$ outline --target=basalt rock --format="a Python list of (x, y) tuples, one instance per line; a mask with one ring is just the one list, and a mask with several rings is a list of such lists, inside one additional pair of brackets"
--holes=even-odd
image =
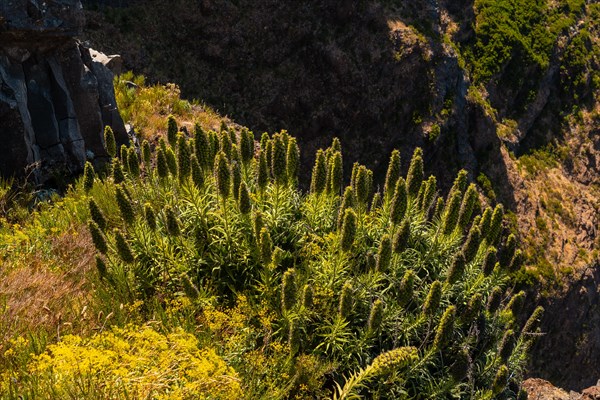
[(31, 173), (38, 182), (46, 182), (58, 174), (77, 173), (88, 159), (102, 160), (107, 157), (103, 144), (103, 130), (106, 125), (112, 126), (118, 141), (124, 143), (127, 139), (123, 123), (116, 108), (116, 103), (112, 81), (114, 75), (108, 66), (117, 66), (119, 61), (88, 48), (75, 39), (85, 23), (80, 1), (70, 0), (39, 1), (31, 0), (3, 1), (0, 5), (0, 144), (0, 176), (22, 176)]

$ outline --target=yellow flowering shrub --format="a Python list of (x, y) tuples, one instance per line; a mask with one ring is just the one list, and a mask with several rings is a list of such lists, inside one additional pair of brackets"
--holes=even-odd
[(87, 339), (76, 336), (65, 336), (61, 342), (49, 346), (46, 352), (34, 358), (27, 368), (31, 378), (26, 385), (26, 393), (35, 393), (37, 398), (124, 398), (147, 399), (228, 399), (243, 398), (237, 373), (212, 349), (206, 348), (199, 349), (197, 340), (194, 336), (179, 329), (167, 334), (160, 333), (148, 326), (141, 327), (130, 325), (124, 328), (115, 328)]

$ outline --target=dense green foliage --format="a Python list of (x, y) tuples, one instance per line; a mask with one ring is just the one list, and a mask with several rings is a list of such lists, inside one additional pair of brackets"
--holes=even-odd
[[(480, 203), (461, 173), (444, 207), (439, 207), (433, 178), (423, 181), (421, 151), (416, 151), (406, 180), (394, 172), (388, 174), (387, 188), (395, 192), (374, 201), (372, 173), (363, 166), (355, 165), (351, 187), (338, 191), (340, 150), (336, 144), (318, 153), (311, 194), (303, 194), (296, 188), (295, 166), (285, 165), (298, 159), (295, 141), (284, 132), (264, 137), (259, 150), (252, 156), (240, 154), (246, 132), (239, 134), (228, 129), (206, 132), (197, 126), (193, 139), (180, 135), (174, 149), (164, 141), (151, 156), (153, 163), (132, 164), (115, 158), (112, 165), (124, 168), (124, 182), (117, 184), (109, 173), (103, 180), (96, 176), (90, 189), (90, 229), (98, 252), (99, 290), (109, 310), (118, 304), (135, 304), (144, 320), (161, 320), (164, 326), (179, 327), (194, 333), (200, 346), (213, 348), (239, 378), (244, 398), (359, 398), (361, 394), (383, 398), (471, 398), (514, 397), (519, 390), (526, 353), (535, 333), (539, 311), (524, 331), (514, 314), (523, 301), (522, 293), (513, 297), (508, 287), (509, 267), (494, 262), (503, 208), (486, 209), (487, 220), (474, 215)], [(179, 155), (178, 167), (158, 171), (163, 150)], [(187, 173), (189, 158), (196, 167), (196, 173)], [(50, 353), (45, 362), (52, 364), (57, 355)], [(396, 170), (398, 161), (394, 153), (392, 161)]]

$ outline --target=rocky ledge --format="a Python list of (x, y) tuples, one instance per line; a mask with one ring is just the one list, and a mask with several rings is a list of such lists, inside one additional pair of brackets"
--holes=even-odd
[(115, 132), (119, 142), (125, 142), (127, 138), (123, 122), (117, 110), (113, 86), (113, 72), (108, 68), (117, 64), (115, 57), (108, 57), (87, 47), (76, 39), (84, 24), (82, 5), (79, 0), (3, 0), (0, 4), (0, 144), (0, 176), (22, 176), (30, 173), (39, 182), (48, 182), (60, 176), (78, 172), (87, 159), (102, 160), (107, 156), (103, 144), (103, 128), (109, 124)]
[(573, 391), (567, 392), (559, 388), (554, 387), (550, 382), (540, 379), (533, 378), (525, 381), (523, 385), (527, 392), (529, 400), (596, 400), (600, 399), (600, 381), (594, 386), (588, 388), (579, 393)]

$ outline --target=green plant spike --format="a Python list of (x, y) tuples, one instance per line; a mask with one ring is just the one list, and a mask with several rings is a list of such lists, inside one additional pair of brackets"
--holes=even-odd
[(452, 263), (447, 273), (446, 282), (452, 285), (458, 282), (463, 277), (466, 265), (466, 261), (465, 256), (462, 252), (459, 252), (454, 258)]
[(121, 260), (127, 264), (133, 263), (134, 257), (130, 247), (125, 238), (119, 229), (115, 228), (114, 230), (115, 244), (117, 252)]
[(277, 185), (283, 185), (287, 183), (287, 159), (287, 150), (283, 139), (281, 135), (276, 135), (273, 140), (271, 172)]
[(178, 177), (180, 182), (184, 182), (191, 174), (191, 152), (189, 148), (187, 140), (183, 134), (179, 134), (178, 137), (178, 142), (177, 146), (178, 152)]
[(332, 151), (332, 153), (339, 152), (341, 153), (342, 151), (341, 142), (339, 138), (335, 137), (332, 139), (332, 143), (330, 147)]
[(530, 334), (535, 333), (541, 322), (541, 319), (545, 311), (542, 306), (538, 306), (531, 315), (526, 322), (521, 332), (522, 335), (526, 335)]
[(107, 254), (108, 248), (106, 240), (102, 232), (98, 226), (94, 221), (89, 221), (88, 225), (92, 240), (93, 243), (98, 252), (102, 254)]
[(450, 368), (450, 373), (455, 383), (456, 382), (460, 382), (464, 380), (469, 374), (471, 361), (469, 353), (467, 349), (463, 348), (458, 351), (456, 355), (453, 363)]
[(312, 308), (314, 304), (314, 293), (311, 285), (307, 284), (305, 284), (303, 288), (301, 303), (303, 308), (308, 310)]
[(509, 267), (509, 272), (513, 273), (517, 272), (522, 268), (525, 261), (525, 257), (523, 253), (519, 248), (515, 253)]
[(252, 209), (250, 196), (247, 185), (246, 185), (245, 181), (242, 181), (239, 187), (239, 193), (238, 197), (239, 199), (239, 209), (241, 214), (246, 215), (250, 213)]
[(437, 193), (437, 181), (434, 176), (430, 176), (427, 181), (426, 187), (421, 206), (421, 210), (424, 212), (428, 211), (432, 204)]
[(483, 297), (481, 293), (475, 293), (469, 300), (466, 307), (464, 311), (461, 315), (461, 318), (464, 324), (468, 326), (480, 315), (482, 309), (483, 303)]
[(246, 128), (244, 128), (241, 133), (240, 138), (239, 144), (242, 161), (245, 166), (249, 165), (254, 156), (254, 134)]
[(386, 200), (391, 199), (395, 192), (397, 182), (401, 175), (401, 159), (399, 150), (396, 149), (392, 151), (389, 162), (384, 186), (384, 196)]
[(297, 183), (300, 166), (300, 150), (296, 140), (294, 137), (291, 137), (288, 142), (286, 157), (286, 168), (289, 185), (294, 185)]
[(496, 256), (497, 252), (495, 248), (494, 247), (490, 247), (487, 251), (482, 265), (482, 271), (483, 273), (486, 277), (492, 274), (493, 271), (496, 263)]
[(198, 160), (195, 154), (192, 154), (191, 159), (191, 172), (192, 180), (196, 188), (200, 189), (204, 187), (204, 175), (202, 171), (202, 169)]
[(212, 168), (214, 165), (214, 159), (220, 150), (219, 134), (218, 134), (214, 131), (209, 131), (208, 135), (210, 144), (210, 149), (211, 151), (210, 156), (210, 160), (212, 160), (211, 164), (210, 164), (209, 168)]
[(193, 300), (199, 299), (200, 293), (198, 289), (193, 283), (190, 278), (185, 272), (181, 276), (181, 281), (183, 290), (187, 297), (188, 297)]
[(442, 284), (438, 281), (434, 281), (431, 285), (423, 306), (423, 314), (429, 317), (433, 316), (437, 311), (441, 300), (442, 294)]
[(130, 198), (124, 193), (126, 193), (124, 188), (122, 184), (116, 187), (116, 199), (117, 203), (122, 219), (128, 224), (133, 224), (135, 217), (135, 215)]
[(232, 192), (233, 196), (236, 201), (240, 200), (239, 199), (239, 193), (242, 180), (242, 176), (241, 167), (240, 163), (234, 161), (231, 165), (231, 170)]
[(502, 299), (503, 292), (501, 288), (499, 287), (495, 287), (489, 295), (487, 303), (487, 310), (490, 314), (494, 314), (498, 309), (500, 306)]
[(231, 180), (231, 174), (230, 167), (228, 163), (226, 154), (221, 150), (217, 155), (215, 159), (215, 164), (213, 170), (215, 175), (215, 179), (219, 196), (223, 199), (225, 199), (229, 196), (230, 192)]
[(414, 199), (417, 195), (424, 177), (422, 153), (422, 148), (416, 148), (413, 154), (407, 175), (406, 182), (407, 190), (409, 195)]
[(514, 316), (517, 316), (521, 311), (523, 307), (525, 299), (525, 293), (524, 291), (520, 291), (520, 292), (513, 296), (509, 302), (506, 308), (511, 311)]
[(352, 208), (349, 208), (344, 211), (344, 216), (342, 226), (341, 238), (340, 242), (342, 251), (346, 252), (351, 250), (355, 239), (357, 228), (357, 216), (355, 212)]
[(198, 123), (195, 126), (194, 136), (195, 142), (195, 153), (199, 163), (202, 169), (206, 170), (210, 170), (212, 166), (214, 161), (212, 157), (212, 153), (211, 144), (208, 134), (204, 131)]
[(356, 186), (356, 177), (358, 173), (359, 167), (360, 169), (360, 164), (357, 162), (356, 161), (353, 165), (351, 175), (350, 185), (353, 187), (353, 190)]
[(481, 217), (480, 223), (479, 224), (481, 235), (482, 238), (486, 238), (486, 241), (490, 233), (490, 229), (492, 216), (492, 210), (490, 207), (486, 207)]
[(97, 225), (101, 231), (105, 231), (107, 227), (107, 223), (105, 218), (102, 212), (93, 198), (92, 197), (89, 201), (88, 206), (90, 213), (91, 218)]
[(127, 159), (128, 166), (128, 170), (132, 177), (136, 178), (140, 176), (140, 163), (139, 158), (134, 148), (131, 146), (128, 150)]
[(386, 272), (390, 265), (392, 253), (392, 246), (391, 239), (388, 234), (384, 234), (381, 239), (381, 242), (379, 247), (378, 254), (376, 269), (380, 272)]
[(508, 382), (509, 371), (506, 365), (502, 365), (497, 372), (493, 381), (492, 386), (492, 390), (493, 396), (497, 396), (504, 391)]
[(369, 183), (368, 171), (365, 166), (361, 165), (358, 169), (356, 176), (355, 181), (354, 191), (356, 195), (356, 199), (358, 204), (366, 204), (369, 196), (369, 190), (370, 192)]
[(96, 255), (95, 258), (96, 264), (96, 268), (101, 279), (105, 279), (108, 275), (108, 270), (106, 264), (102, 258), (98, 255)]
[(449, 199), (456, 193), (460, 193), (460, 194), (464, 193), (467, 188), (468, 180), (468, 172), (463, 169), (458, 172), (458, 173), (456, 178), (450, 191), (449, 190), (448, 199)]
[(167, 119), (167, 135), (168, 143), (169, 143), (171, 147), (175, 147), (177, 143), (177, 138), (178, 128), (177, 123), (174, 116), (173, 115), (169, 115)]
[(254, 234), (256, 242), (260, 247), (261, 239), (261, 232), (264, 227), (264, 222), (262, 214), (259, 210), (255, 210), (252, 219)]
[(399, 224), (403, 219), (405, 215), (407, 210), (408, 198), (408, 194), (406, 184), (403, 178), (399, 178), (397, 182), (396, 186), (392, 200), (390, 213), (390, 217), (393, 224)]
[(445, 209), (442, 224), (442, 230), (443, 234), (447, 235), (452, 233), (456, 227), (458, 220), (460, 207), (461, 193), (456, 191), (450, 199)]
[(155, 213), (150, 203), (145, 203), (144, 208), (144, 215), (146, 223), (150, 230), (155, 231), (157, 227), (156, 218)]
[(382, 199), (381, 194), (382, 193), (376, 192), (373, 197), (371, 203), (370, 211), (371, 213), (375, 213), (378, 208), (381, 207), (382, 203)]
[(418, 209), (422, 211), (425, 192), (426, 191), (427, 181), (422, 181), (415, 200), (414, 204), (416, 204)]
[(168, 177), (169, 172), (169, 168), (168, 168), (166, 155), (162, 148), (157, 149), (156, 160), (156, 165), (157, 171), (159, 178), (164, 179)]
[(261, 255), (263, 263), (267, 264), (271, 262), (272, 258), (273, 250), (273, 244), (269, 232), (266, 227), (262, 227), (260, 233), (260, 241)]
[(258, 171), (257, 182), (258, 186), (262, 192), (264, 192), (269, 182), (269, 176), (267, 160), (266, 155), (266, 151), (261, 151), (259, 158), (259, 166)]
[(150, 167), (151, 163), (152, 153), (151, 148), (149, 142), (145, 139), (144, 139), (141, 146), (142, 150), (142, 156), (146, 169)]
[(415, 275), (414, 271), (409, 269), (405, 273), (400, 283), (398, 293), (398, 301), (399, 305), (403, 307), (407, 305), (412, 301), (414, 294), (414, 289)]
[(367, 332), (371, 335), (375, 335), (380, 331), (383, 320), (383, 305), (382, 300), (378, 299), (372, 304), (367, 324)]
[(481, 236), (478, 225), (473, 225), (470, 229), (464, 244), (463, 243), (462, 250), (466, 262), (469, 263), (473, 261), (478, 252), (480, 244)]
[(120, 156), (122, 164), (125, 168), (128, 168), (128, 148), (126, 145), (122, 144), (120, 148)]
[(269, 175), (270, 178), (274, 178), (271, 167), (273, 163), (273, 138), (266, 143), (265, 152), (268, 167)]
[(345, 210), (349, 208), (354, 208), (354, 194), (353, 190), (351, 186), (347, 186), (344, 191), (342, 202), (340, 208), (338, 212), (338, 221), (337, 225), (339, 230), (342, 226), (343, 220), (345, 214)]
[(342, 154), (339, 152), (335, 152), (332, 156), (330, 161), (329, 170), (329, 180), (328, 191), (336, 195), (339, 195), (341, 191), (343, 183), (343, 175)]
[(498, 347), (498, 355), (500, 359), (503, 363), (507, 363), (513, 351), (515, 344), (515, 335), (513, 330), (509, 329), (504, 334), (500, 343)]
[(442, 197), (438, 197), (436, 201), (436, 202), (433, 214), (433, 218), (441, 218), (442, 216), (445, 205), (445, 203)]
[(517, 247), (517, 242), (516, 237), (513, 233), (509, 234), (503, 247), (501, 250), (500, 257), (499, 261), (502, 266), (509, 269), (512, 260), (515, 254)]
[(93, 188), (95, 177), (95, 172), (92, 164), (88, 161), (87, 160), (84, 166), (84, 171), (83, 186), (86, 193), (87, 193)]
[(168, 204), (165, 208), (166, 226), (168, 234), (173, 237), (176, 237), (180, 235), (180, 227), (179, 222), (176, 215), (174, 211)]
[(177, 159), (175, 154), (172, 148), (168, 146), (166, 153), (165, 153), (168, 169), (172, 176), (177, 176), (177, 172), (178, 168), (177, 163)]
[(470, 184), (465, 194), (460, 208), (458, 224), (460, 228), (464, 230), (468, 225), (473, 215), (475, 209), (478, 208), (479, 196), (475, 184)]
[(311, 193), (321, 194), (325, 190), (327, 182), (327, 168), (326, 164), (325, 155), (322, 149), (319, 149), (317, 152), (315, 164), (313, 168), (312, 174), (311, 187)]
[(439, 323), (437, 328), (433, 344), (433, 349), (440, 351), (445, 348), (445, 347), (451, 339), (453, 334), (454, 326), (455, 314), (456, 310), (455, 306), (449, 306), (445, 311), (442, 316)]
[(260, 147), (262, 151), (265, 151), (267, 147), (267, 143), (269, 142), (270, 138), (269, 134), (267, 132), (263, 132), (261, 136), (260, 143)]
[(500, 236), (502, 229), (502, 222), (504, 214), (504, 210), (502, 205), (498, 204), (495, 208), (491, 218), (489, 233), (487, 236), (487, 242), (494, 245)]
[(283, 312), (288, 312), (292, 310), (297, 301), (297, 289), (295, 281), (295, 269), (288, 269), (284, 274), (282, 279), (281, 296), (281, 307)]
[(394, 236), (393, 245), (393, 252), (397, 254), (401, 253), (407, 249), (410, 237), (410, 224), (408, 220), (403, 220), (398, 231)]
[(104, 129), (104, 140), (105, 148), (107, 152), (108, 155), (112, 158), (116, 157), (116, 152), (117, 148), (114, 133), (111, 127), (107, 125)]
[(338, 309), (338, 314), (340, 318), (348, 320), (352, 311), (353, 305), (353, 288), (350, 282), (346, 282), (343, 286), (341, 292)]

